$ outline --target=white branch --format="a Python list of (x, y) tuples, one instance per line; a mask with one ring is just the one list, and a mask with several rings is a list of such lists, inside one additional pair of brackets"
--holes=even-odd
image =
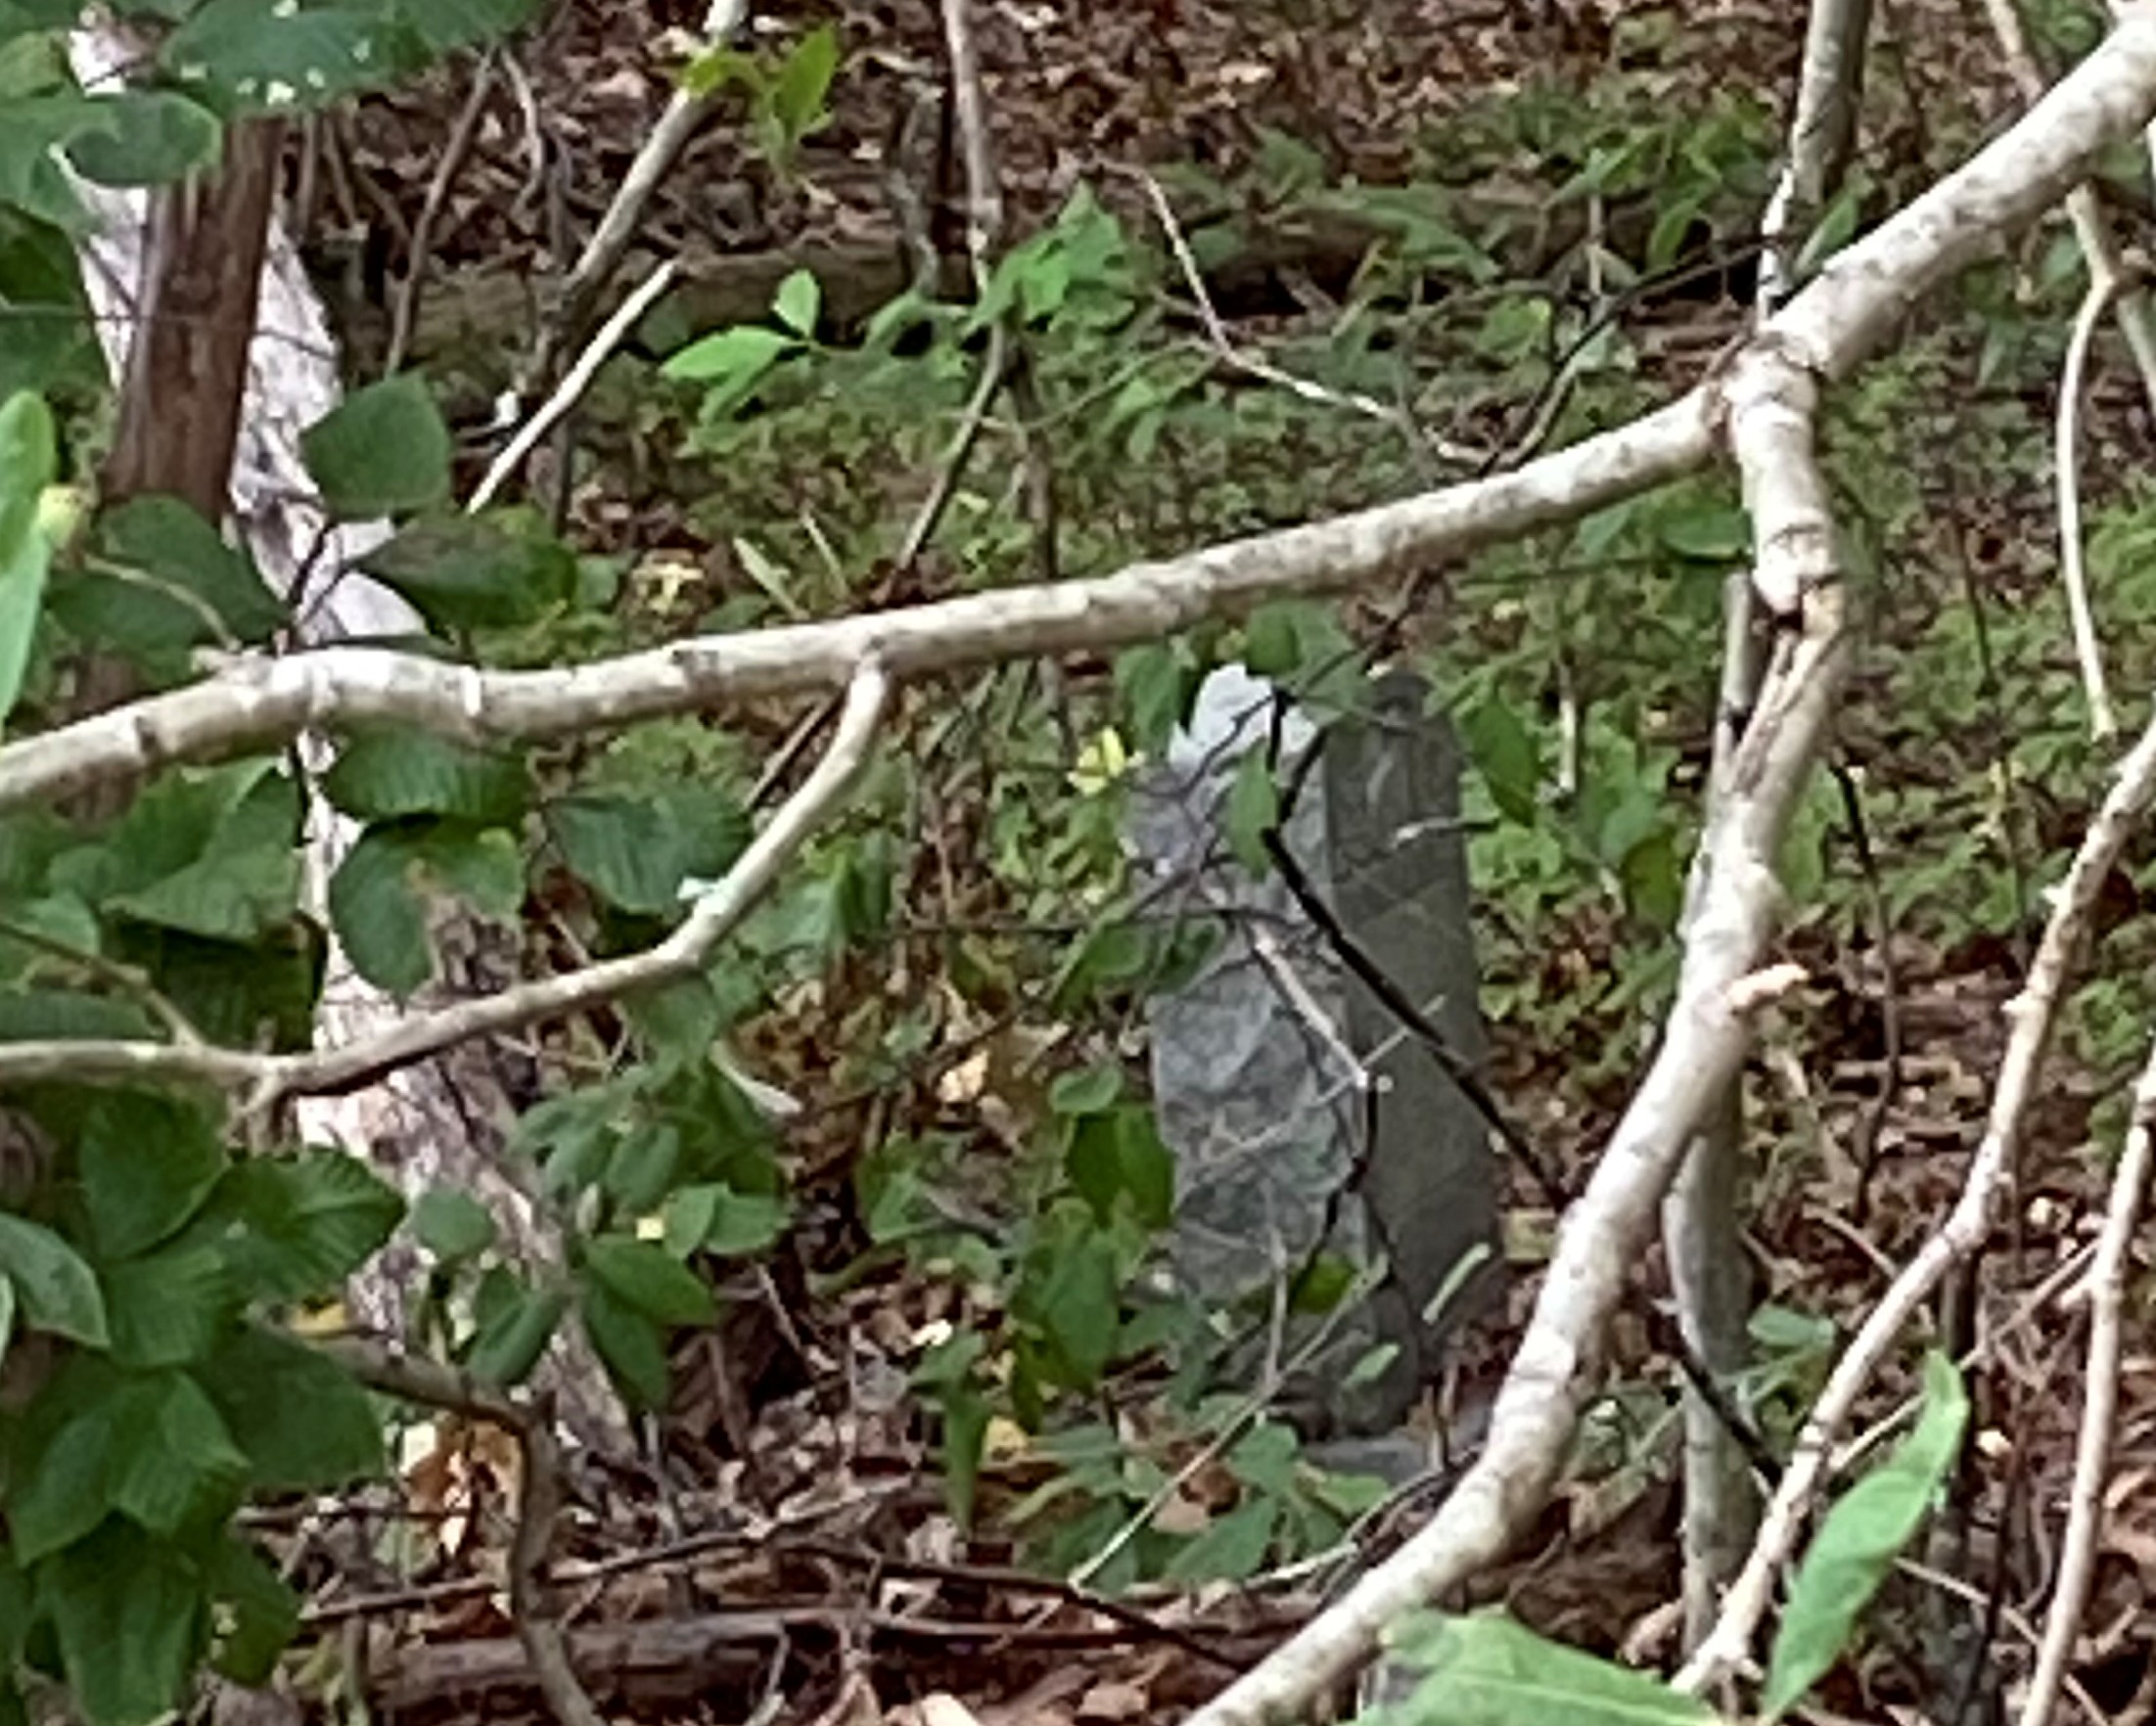
[(1582, 516), (1698, 469), (1712, 453), (1710, 398), (1700, 389), (1648, 416), (1505, 475), (1084, 580), (1008, 588), (881, 613), (695, 639), (579, 666), (522, 672), (488, 671), (383, 649), (343, 647), (233, 663), (215, 677), (0, 747), (0, 810), (42, 802), (174, 762), (204, 762), (284, 747), (304, 730), (400, 723), (482, 745), (535, 741), (762, 700), (840, 690), (865, 659), (878, 658), (895, 679), (967, 669), (1026, 657), (1100, 652), (1142, 643), (1282, 597), (1343, 592)]
[(2117, 722), (2109, 694), (2086, 580), (2079, 471), (2078, 410), (2088, 352), (2096, 327), (2119, 286), (2116, 276), (2092, 269), (2088, 288), (2073, 326), (2063, 363), (2055, 429), (2055, 483), (2060, 538), (2062, 579), (2068, 602), (2071, 627), (2095, 741), (2106, 744), (2117, 735)]
[(2068, 1673), (2091, 1586), (2103, 1521), (2119, 1390), (2123, 1291), (2148, 1184), (2156, 1127), (2156, 1049), (2152, 1052), (2135, 1089), (2133, 1119), (2111, 1188), (2105, 1224), (2087, 1282), (2091, 1310), (2083, 1415), (2078, 1440), (2068, 1522), (2058, 1563), (2058, 1579), (2047, 1612), (2038, 1659), (2019, 1717), (2019, 1726), (2045, 1726)]

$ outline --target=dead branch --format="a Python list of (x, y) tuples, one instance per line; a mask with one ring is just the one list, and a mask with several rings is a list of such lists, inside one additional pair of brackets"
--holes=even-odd
[(2152, 1053), (2135, 1088), (2133, 1119), (2111, 1188), (2106, 1219), (2086, 1285), (2091, 1311), (2083, 1416), (2078, 1438), (2068, 1521), (2058, 1563), (2058, 1578), (2045, 1619), (2039, 1656), (2019, 1717), (2019, 1726), (2046, 1726), (2069, 1669), (2091, 1586), (2104, 1518), (2117, 1409), (2122, 1350), (2121, 1318), (2133, 1239), (2139, 1225), (2156, 1139), (2156, 1051)]
[(606, 1726), (576, 1676), (563, 1628), (550, 1605), (544, 1577), (546, 1560), (562, 1499), (559, 1444), (545, 1404), (529, 1405), (438, 1362), (406, 1355), (371, 1340), (345, 1340), (322, 1345), (359, 1381), (388, 1394), (495, 1425), (515, 1437), (521, 1457), (517, 1524), (508, 1555), (510, 1611), (531, 1680), (562, 1726)]

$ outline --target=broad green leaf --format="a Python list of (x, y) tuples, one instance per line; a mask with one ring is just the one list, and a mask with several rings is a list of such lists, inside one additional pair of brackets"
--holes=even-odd
[(1381, 1710), (1369, 1726), (1712, 1726), (1718, 1717), (1704, 1702), (1677, 1694), (1657, 1678), (1545, 1639), (1501, 1615), (1441, 1617), (1428, 1613), (1407, 1621), (1396, 1637), (1396, 1658), (1425, 1674), (1409, 1699)]
[(1089, 1390), (1097, 1384), (1116, 1348), (1121, 1327), (1121, 1300), (1116, 1259), (1110, 1243), (1090, 1229), (1055, 1241), (1033, 1313), (1075, 1389)]
[(970, 1383), (962, 1380), (944, 1386), (938, 1397), (942, 1426), (938, 1456), (944, 1484), (945, 1500), (952, 1518), (964, 1529), (972, 1526), (978, 1491), (978, 1482), (991, 1413), (988, 1402)]
[(176, 1551), (125, 1524), (112, 1522), (92, 1539), (69, 1549), (41, 1577), (41, 1596), (52, 1618), (69, 1690), (91, 1726), (147, 1726), (177, 1704), (206, 1629), (201, 1585), (191, 1567)]
[(452, 447), (448, 432), (423, 379), (405, 374), (356, 389), (301, 435), (307, 470), (320, 488), (326, 509), (342, 520), (358, 521), (422, 510), (449, 496)]
[(158, 1029), (139, 1004), (68, 990), (35, 988), (0, 994), (0, 1041), (154, 1038)]
[(84, 1196), (100, 1261), (122, 1260), (176, 1233), (189, 1221), (222, 1175), (227, 1161), (223, 1134), (200, 1108), (171, 1096), (127, 1090), (99, 1097), (84, 1113), (78, 1139)]
[(92, 1270), (61, 1237), (43, 1225), (0, 1211), (0, 1270), (14, 1285), (21, 1319), (27, 1325), (99, 1349), (109, 1342), (108, 1321), (102, 1294)]
[(56, 433), (51, 412), (39, 396), (21, 392), (0, 403), (0, 723), (10, 714), (22, 691), (53, 550), (38, 516), (40, 498), (54, 477), (57, 459)]
[(240, 1306), (235, 1281), (215, 1247), (184, 1244), (105, 1268), (103, 1279), (114, 1359), (130, 1367), (150, 1368), (190, 1364), (206, 1356)]
[(1459, 714), (1462, 737), (1494, 804), (1508, 820), (1525, 823), (1535, 820), (1539, 804), (1540, 768), (1536, 738), (1514, 707), (1491, 694)]
[(679, 1128), (667, 1122), (631, 1125), (617, 1141), (602, 1178), (603, 1189), (615, 1202), (620, 1212), (633, 1216), (649, 1212), (663, 1201), (672, 1185), (681, 1160), (682, 1139)]
[(123, 1382), (100, 1362), (87, 1369), (70, 1362), (45, 1386), (11, 1438), (8, 1521), (13, 1552), (26, 1566), (72, 1545), (98, 1526), (112, 1508), (109, 1486), (111, 1454), (119, 1436), (108, 1412)]
[(1165, 1581), (1189, 1584), (1210, 1581), (1247, 1581), (1262, 1567), (1278, 1524), (1279, 1507), (1275, 1499), (1257, 1495), (1227, 1514), (1216, 1518), (1210, 1525), (1176, 1550), (1163, 1572)]
[(1195, 682), (1183, 652), (1173, 644), (1158, 643), (1129, 649), (1117, 656), (1114, 666), (1115, 685), (1135, 749), (1153, 753), (1164, 749), (1185, 716)]
[(422, 1246), (443, 1264), (455, 1264), (478, 1255), (493, 1244), (497, 1233), (496, 1222), (487, 1207), (471, 1194), (460, 1190), (436, 1187), (421, 1195), (412, 1207), (411, 1218), (414, 1235)]
[(576, 556), (549, 531), (542, 518), (525, 509), (501, 508), (475, 517), (463, 514), (431, 517), (411, 523), (361, 561), (363, 569), (412, 602), (435, 631), (447, 632), (522, 626), (569, 609), (580, 591)]
[(122, 93), (91, 97), (107, 114), (110, 129), (88, 131), (69, 144), (68, 155), (73, 166), (91, 181), (114, 187), (143, 187), (177, 181), (194, 170), (210, 166), (219, 158), (222, 130), (215, 115), (198, 104), (170, 91), (129, 90)]
[(655, 1244), (624, 1236), (598, 1236), (584, 1243), (582, 1256), (585, 1273), (632, 1309), (661, 1324), (679, 1326), (707, 1325), (715, 1321), (718, 1312), (711, 1289), (701, 1278)]
[(578, 1315), (586, 1335), (619, 1391), (632, 1406), (646, 1410), (664, 1409), (669, 1396), (670, 1379), (665, 1331), (657, 1322), (612, 1294), (606, 1287), (587, 1280), (579, 1293)]
[(356, 972), (375, 985), (405, 996), (420, 988), (434, 973), (429, 911), (436, 902), (452, 899), (468, 903), (486, 916), (514, 916), (524, 896), (524, 870), (515, 840), (505, 833), (456, 822), (416, 820), (371, 827), (346, 855), (331, 881), (328, 897), (333, 922)]
[(783, 356), (800, 348), (800, 341), (781, 332), (757, 325), (741, 325), (702, 338), (668, 358), (661, 369), (666, 377), (679, 381), (704, 384), (743, 395)]
[(549, 806), (546, 821), (570, 869), (616, 908), (637, 915), (658, 916), (680, 913), (685, 882), (715, 879), (736, 859), (750, 838), (750, 823), (737, 800), (716, 790), (694, 790), (650, 799), (583, 794), (563, 798)]
[(1761, 1704), (1773, 1719), (1797, 1703), (1842, 1656), (1861, 1614), (1938, 1499), (1942, 1486), (1959, 1456), (1969, 1411), (1966, 1390), (1951, 1360), (1936, 1351), (1926, 1359), (1922, 1409), (1917, 1425), (1885, 1461), (1852, 1487), (1831, 1507), (1799, 1566), (1772, 1651)]
[(371, 5), (298, 7), (290, 0), (207, 0), (166, 39), (160, 58), (166, 71), (184, 88), (209, 102), (252, 109), (288, 110), (303, 102), (312, 105), (388, 82), (410, 64), (400, 53), (399, 21), (387, 8)]
[(184, 1373), (166, 1372), (129, 1384), (101, 1410), (115, 1431), (108, 1462), (111, 1504), (153, 1533), (173, 1533), (185, 1523), (210, 1514), (227, 1514), (237, 1502), (249, 1464), (206, 1391)]
[(210, 523), (175, 497), (156, 495), (128, 500), (98, 516), (94, 528), (95, 559), (83, 568), (55, 570), (50, 602), (54, 617), (76, 638), (126, 658), (155, 677), (174, 683), (192, 674), (191, 652), (200, 646), (263, 645), (286, 623), (287, 612), (245, 553), (230, 546)]
[(109, 898), (107, 908), (113, 913), (208, 939), (249, 946), (293, 918), (302, 875), (298, 858), (293, 850), (264, 848), (233, 852), (218, 850), (140, 891)]
[(525, 812), (528, 786), (525, 763), (517, 756), (473, 749), (424, 731), (365, 732), (347, 743), (322, 781), (322, 789), (339, 810), (366, 822), (411, 816), (452, 816), (487, 826), (513, 826)]
[(242, 1686), (260, 1687), (268, 1682), (282, 1654), (300, 1627), (300, 1602), (297, 1594), (252, 1547), (228, 1535), (221, 1540), (204, 1567), (205, 1579), (214, 1608), (215, 1637), (211, 1656), (218, 1671)]
[(1119, 1199), (1127, 1197), (1137, 1220), (1152, 1229), (1165, 1228), (1173, 1217), (1173, 1156), (1160, 1137), (1149, 1107), (1133, 1104), (1083, 1115), (1071, 1123), (1067, 1137), (1066, 1169), (1076, 1190), (1091, 1204), (1098, 1219), (1105, 1223), (1114, 1215)]
[(813, 339), (821, 302), (821, 291), (816, 277), (808, 270), (797, 270), (786, 276), (774, 296), (773, 311), (779, 322), (804, 340)]
[(1721, 502), (1701, 500), (1664, 515), (1660, 522), (1660, 537), (1665, 548), (1686, 558), (1707, 563), (1734, 563), (1749, 557), (1751, 548), (1750, 517), (1741, 509)]
[(303, 1344), (256, 1325), (240, 1330), (197, 1374), (248, 1459), (252, 1486), (263, 1492), (332, 1489), (379, 1472), (383, 1459), (381, 1425), (366, 1394), (341, 1367)]
[(559, 1290), (521, 1289), (482, 1322), (465, 1363), (468, 1370), (482, 1380), (507, 1388), (522, 1384), (536, 1366), (567, 1307), (567, 1296)]
[(1100, 1113), (1115, 1103), (1124, 1089), (1124, 1074), (1113, 1065), (1101, 1065), (1057, 1075), (1050, 1085), (1048, 1096), (1050, 1110), (1058, 1115), (1078, 1116)]
[(360, 1160), (341, 1152), (319, 1151), (288, 1158), (254, 1157), (232, 1166), (180, 1245), (214, 1249), (228, 1268), (237, 1289), (255, 1300), (281, 1305), (328, 1295), (390, 1237), (403, 1212), (403, 1201)]
[(789, 53), (772, 84), (771, 111), (786, 146), (792, 147), (819, 127), (825, 117), (824, 104), (838, 64), (838, 44), (835, 32), (828, 24), (818, 26)]
[(413, 25), (433, 55), (437, 58), (457, 48), (497, 40), (535, 19), (544, 11), (544, 0), (407, 0), (396, 7), (397, 15)]
[(746, 1256), (765, 1251), (783, 1236), (791, 1211), (784, 1200), (764, 1195), (740, 1193), (721, 1183), (686, 1186), (668, 1197), (664, 1213), (665, 1247), (678, 1257), (701, 1249), (718, 1256)]

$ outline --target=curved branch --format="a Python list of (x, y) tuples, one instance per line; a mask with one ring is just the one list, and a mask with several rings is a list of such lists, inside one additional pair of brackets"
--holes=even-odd
[(290, 1098), (345, 1092), (458, 1043), (561, 1017), (695, 975), (857, 782), (892, 695), (892, 679), (873, 659), (855, 672), (833, 743), (823, 758), (720, 880), (701, 891), (685, 921), (654, 948), (416, 1016), (349, 1044), (300, 1055), (257, 1055), (224, 1048), (124, 1041), (54, 1040), (0, 1043), (0, 1083), (61, 1077), (76, 1082), (198, 1081), (248, 1094), (251, 1108), (265, 1109)]

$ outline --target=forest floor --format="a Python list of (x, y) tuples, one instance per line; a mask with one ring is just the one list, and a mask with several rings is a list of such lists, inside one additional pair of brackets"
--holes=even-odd
[[(1319, 1603), (1307, 1588), (1144, 1598), (1119, 1620), (967, 1547), (944, 1516), (904, 1385), (867, 1385), (837, 1414), (783, 1371), (744, 1370), (739, 1351), (785, 1352), (764, 1322), (681, 1360), (683, 1430), (722, 1431), (693, 1491), (630, 1477), (587, 1531), (591, 1553), (643, 1546), (652, 1562), (577, 1591), (587, 1677), (642, 1719), (964, 1726), (952, 1698), (985, 1726), (1172, 1720)], [(1340, 179), (1401, 184), (1417, 168), (1407, 142), (1473, 91), (1600, 77), (1649, 5), (1397, 0), (1276, 6), (1175, 0), (1092, 8), (1003, 0), (979, 6), (985, 77), (1013, 234), (1046, 222), (1081, 180), (1130, 189), (1129, 168), (1193, 162), (1231, 182), (1277, 131), (1317, 150)], [(1814, 1142), (1824, 1176), (1766, 1183), (1752, 1234), (1767, 1294), (1794, 1311), (1857, 1316), (1950, 1204), (1982, 1123), (2027, 928), (1894, 940), (1891, 977), (1875, 941), (1809, 926), (1790, 938), (1813, 978), (1767, 1040), (1748, 1081), (1754, 1114), (1780, 1142)], [(1976, 1598), (2008, 1604), (1985, 1636), (2015, 1644), (2041, 1604), (2071, 1464), (2082, 1329), (2070, 1312), (2030, 1298), (2092, 1233), (2104, 1191), (2089, 1120), (2118, 1076), (2067, 1050), (2053, 1067), (2029, 1136), (2017, 1217), (1976, 1284), (1985, 1343), (1964, 1549), (1945, 1558)], [(518, 79), (495, 89), (424, 267), (436, 281), (543, 275), (583, 238), (667, 98), (665, 44), (696, 22), (702, 0), (573, 0), (518, 58)], [(849, 1), (831, 120), (782, 176), (713, 124), (667, 180), (647, 226), (646, 250), (731, 254), (887, 240), (896, 225), (889, 185), (919, 101), (939, 90), (942, 53), (935, 9), (916, 0)], [(1538, 1629), (1610, 1652), (1674, 1594), (1668, 1492), (1634, 1481), (1568, 1490), (1491, 1591)], [(2143, 1698), (2156, 1618), (2142, 1579), (2156, 1560), (2156, 1350), (2135, 1337), (2123, 1385), (2114, 1517), (2079, 1679), (2109, 1719)], [(1910, 129), (1928, 88), (1996, 116), (2011, 109), (1988, 37), (1952, 0), (1885, 7), (1882, 90), (1864, 146), (1888, 190), (1905, 196), (1926, 169)], [(2047, 581), (2049, 507), (2037, 471), (2012, 480), (1931, 475), (1930, 596), (1881, 614), (1881, 647), (1918, 628), (1959, 566), (2003, 603)], [(467, 68), (364, 108), (350, 132), (357, 219), (412, 229), (471, 87)], [(400, 1717), (454, 1717), (460, 1679), (502, 1648), (507, 1626), (483, 1590), (373, 1619), (403, 1684)], [(1625, 1100), (1622, 1078), (1583, 1090), (1570, 1075), (1578, 1053), (1500, 1022), (1491, 1066), (1499, 1087), (1574, 1175), (1586, 1167)], [(1683, 9), (1695, 57), (1672, 103), (1734, 85), (1778, 96), (1792, 85), (1802, 8), (1730, 2)], [(1899, 1721), (1935, 1687), (1912, 1648), (1882, 1645), (1829, 1692), (1839, 1717)], [(1937, 740), (1900, 734), (1873, 667), (1847, 722), (1845, 748), (1874, 782), (1926, 775)], [(833, 1297), (804, 1327), (873, 1338), (930, 1321), (878, 1287)], [(441, 1508), (502, 1464), (442, 1443), (413, 1468), (413, 1498)], [(1646, 1316), (1626, 1319), (1617, 1361), (1644, 1380), (1666, 1361)], [(664, 502), (607, 518), (622, 544), (681, 536)], [(1719, 340), (1741, 326), (1741, 306), (1705, 302), (1682, 311)], [(489, 1564), (478, 1534), (434, 1556), (446, 1572)], [(1682, 388), (1700, 343), (1678, 342), (1665, 384)], [(2106, 409), (2113, 443), (2145, 437), (2147, 426)], [(1415, 1513), (1402, 1501), (1370, 1533), (1382, 1547)], [(2122, 878), (2116, 927), (2134, 925), (2138, 888)], [(2071, 833), (2072, 797), (2045, 820)], [(1937, 1605), (1910, 1581), (1913, 1617)]]

